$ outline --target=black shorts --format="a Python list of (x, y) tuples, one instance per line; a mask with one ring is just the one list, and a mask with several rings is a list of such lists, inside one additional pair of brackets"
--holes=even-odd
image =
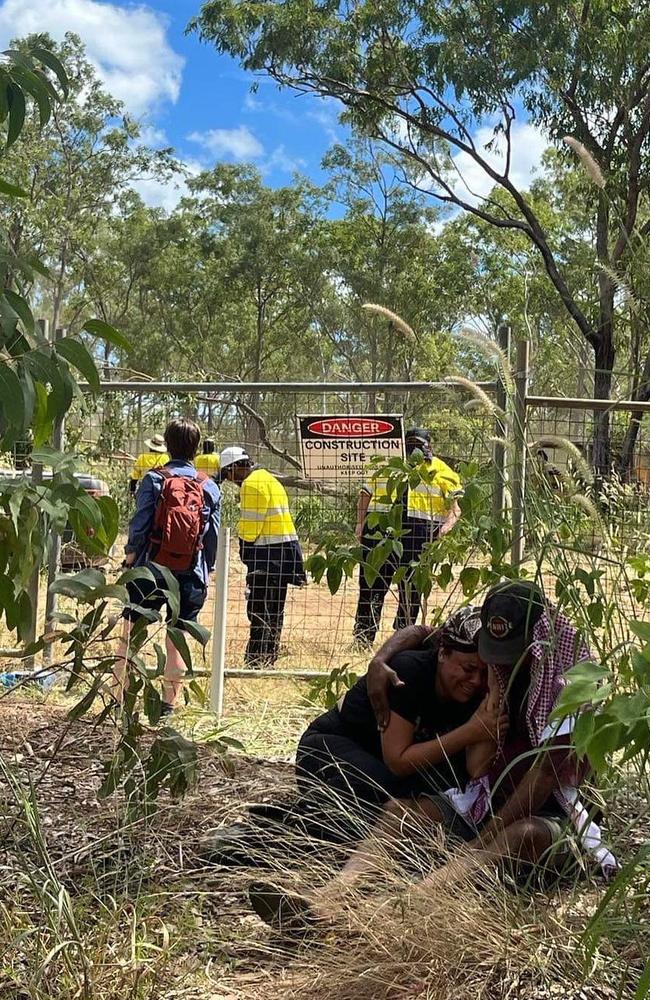
[[(206, 600), (207, 588), (194, 574), (176, 576), (179, 585), (180, 603), (180, 609), (178, 627), (183, 630), (183, 621), (195, 622)], [(171, 617), (170, 609), (163, 591), (165, 586), (163, 578), (157, 578), (157, 582), (147, 579), (140, 579), (129, 582), (126, 586), (129, 597), (129, 601), (133, 604), (148, 610), (160, 611), (165, 605), (167, 620)], [(126, 608), (122, 616), (133, 623), (143, 617), (136, 608)]]

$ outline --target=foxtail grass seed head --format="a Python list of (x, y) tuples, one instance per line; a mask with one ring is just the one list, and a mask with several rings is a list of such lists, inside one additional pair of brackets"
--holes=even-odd
[(484, 390), (473, 381), (462, 376), (448, 376), (444, 381), (448, 384), (457, 385), (466, 389), (471, 393), (475, 400), (479, 402), (484, 410), (491, 415), (495, 416), (502, 413), (495, 405)]
[(514, 395), (514, 379), (511, 366), (506, 354), (496, 342), (486, 337), (478, 331), (468, 327), (463, 327), (456, 336), (470, 344), (491, 362), (496, 361), (501, 371), (503, 379), (509, 394)]
[(590, 483), (594, 477), (591, 468), (578, 448), (570, 441), (564, 437), (553, 435), (545, 435), (536, 440), (530, 447), (533, 452), (547, 448), (554, 448), (559, 449), (570, 457), (578, 473)]
[(580, 141), (571, 136), (565, 136), (563, 140), (576, 154), (580, 160), (586, 172), (595, 185), (601, 189), (605, 189), (605, 179), (600, 167), (592, 155)]
[(364, 303), (361, 307), (367, 311), (384, 317), (391, 322), (393, 326), (413, 342), (417, 342), (417, 338), (412, 328), (398, 315), (386, 307), (373, 303)]

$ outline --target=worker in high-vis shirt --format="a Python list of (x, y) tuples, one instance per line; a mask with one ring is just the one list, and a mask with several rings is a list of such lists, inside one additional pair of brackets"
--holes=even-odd
[(164, 466), (170, 461), (163, 435), (155, 434), (145, 442), (146, 451), (137, 456), (131, 473), (129, 485), (130, 493), (135, 494), (141, 481), (148, 472), (155, 468)]
[[(413, 582), (414, 571), (426, 544), (448, 533), (461, 515), (458, 500), (463, 493), (460, 477), (442, 460), (433, 456), (429, 431), (414, 427), (405, 434), (406, 459), (424, 463), (427, 474), (417, 486), (408, 489), (405, 497), (398, 500), (389, 497), (387, 479), (379, 473), (364, 485), (358, 498), (356, 535), (362, 543), (363, 560), (359, 573), (359, 595), (354, 627), (355, 640), (361, 645), (372, 647), (380, 622), (384, 601), (398, 566), (408, 567), (398, 586), (399, 600), (394, 627), (400, 629), (415, 623), (421, 608), (421, 596)], [(403, 553), (400, 559), (393, 555), (384, 562), (372, 584), (367, 583), (364, 570), (369, 554), (384, 536), (377, 527), (368, 525), (368, 514), (389, 512), (394, 503), (402, 503), (401, 538)]]
[(232, 482), (240, 487), (240, 518), (238, 527), (240, 556), (247, 568), (247, 614), (250, 624), (250, 633), (245, 655), (246, 664), (258, 668), (274, 663), (278, 658), (288, 585), (301, 586), (307, 583), (301, 550), (290, 511), (286, 491), (277, 478), (265, 469), (256, 466), (242, 447), (227, 447), (220, 454), (220, 479)]
[(196, 469), (203, 472), (211, 478), (216, 478), (219, 471), (220, 465), (219, 456), (215, 449), (215, 441), (209, 437), (203, 440), (203, 446), (202, 453), (196, 456), (194, 462)]

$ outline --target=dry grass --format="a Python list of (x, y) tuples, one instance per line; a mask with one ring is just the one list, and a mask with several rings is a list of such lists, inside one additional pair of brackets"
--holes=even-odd
[[(209, 998), (320, 1000), (390, 1000), (403, 997), (436, 1000), (536, 1000), (616, 997), (614, 985), (623, 974), (623, 964), (607, 946), (598, 952), (585, 986), (580, 957), (580, 935), (603, 890), (588, 884), (550, 896), (514, 892), (488, 875), (482, 881), (422, 892), (416, 884), (440, 846), (425, 842), (429, 831), (417, 831), (397, 855), (378, 840), (376, 870), (365, 885), (339, 893), (335, 926), (314, 939), (300, 942), (275, 935), (252, 914), (245, 893), (251, 879), (261, 877), (301, 892), (318, 889), (337, 871), (336, 855), (304, 854), (305, 844), (295, 836), (285, 851), (282, 838), (270, 835), (262, 855), (268, 870), (224, 869), (208, 864), (198, 849), (201, 838), (214, 827), (241, 819), (249, 801), (278, 801), (293, 793), (292, 765), (239, 755), (224, 762), (208, 744), (200, 748), (201, 783), (181, 805), (164, 798), (152, 821), (126, 826), (118, 801), (98, 802), (94, 794), (101, 778), (100, 760), (109, 756), (115, 738), (109, 726), (97, 728), (91, 720), (68, 724), (61, 706), (5, 698), (0, 705), (0, 737), (6, 761), (25, 791), (28, 775), (35, 784), (42, 844), (29, 835), (25, 812), (6, 783), (1, 797), (2, 832), (0, 862), (0, 997), (28, 1000), (87, 998), (102, 1000), (205, 1000)], [(273, 754), (292, 744), (304, 721), (304, 710), (286, 707), (292, 692), (285, 682), (253, 682), (242, 695), (231, 691), (231, 719), (247, 716), (252, 731), (265, 732)], [(197, 713), (181, 715), (180, 727), (200, 726)], [(254, 687), (263, 708), (255, 721)], [(632, 977), (639, 964), (638, 955), (627, 974)], [(644, 807), (627, 799), (625, 810)], [(84, 993), (84, 968), (90, 985)]]

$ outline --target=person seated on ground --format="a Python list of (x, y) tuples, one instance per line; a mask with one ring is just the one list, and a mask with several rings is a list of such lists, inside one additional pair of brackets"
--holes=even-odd
[[(132, 626), (147, 612), (158, 612), (166, 605), (168, 619), (171, 613), (165, 593), (167, 585), (159, 566), (166, 567), (177, 580), (179, 591), (178, 629), (187, 631), (186, 622), (195, 622), (206, 600), (209, 575), (214, 567), (220, 522), (221, 494), (218, 486), (212, 479), (197, 471), (193, 463), (200, 439), (200, 431), (195, 423), (184, 418), (169, 422), (163, 440), (172, 458), (163, 466), (146, 472), (136, 496), (136, 510), (130, 522), (123, 567), (146, 567), (152, 575), (127, 582), (129, 602), (124, 611), (124, 628), (110, 686), (111, 696), (120, 703), (127, 683), (128, 649)], [(166, 659), (162, 690), (162, 717), (171, 713), (181, 689), (186, 665), (173, 639), (166, 634)]]
[[(336, 707), (318, 717), (300, 738), (296, 758), (296, 774), (300, 797), (287, 806), (260, 804), (249, 808), (249, 822), (215, 830), (204, 842), (204, 849), (213, 859), (226, 863), (258, 863), (266, 853), (270, 822), (276, 834), (278, 826), (295, 829), (320, 842), (354, 844), (366, 834), (388, 799), (439, 791), (465, 778), (464, 748), (483, 741), (500, 723), (496, 714), (487, 711), (484, 701), (486, 671), (478, 662), (476, 636), (480, 626), (478, 610), (470, 606), (453, 613), (440, 629), (413, 625), (389, 638), (375, 656), (382, 664), (388, 660), (394, 681), (387, 703), (387, 719), (382, 732), (378, 728), (372, 701), (376, 696), (365, 676), (359, 679)], [(385, 693), (381, 682), (375, 685), (380, 701)]]
[[(481, 660), (490, 664), (486, 715), (496, 716), (508, 706), (507, 739), (500, 734), (474, 746), (466, 760), (469, 783), (448, 789), (444, 794), (420, 796), (416, 802), (395, 797), (387, 803), (371, 837), (361, 844), (341, 872), (325, 890), (311, 898), (287, 895), (273, 886), (254, 885), (249, 893), (254, 908), (267, 922), (287, 924), (328, 916), (330, 901), (343, 884), (375, 869), (377, 837), (394, 837), (407, 817), (442, 826), (466, 848), (422, 882), (423, 890), (466, 877), (486, 866), (508, 862), (526, 875), (546, 867), (556, 872), (565, 867), (570, 855), (569, 820), (573, 824), (581, 846), (592, 854), (607, 878), (618, 868), (613, 855), (603, 846), (599, 830), (581, 800), (578, 787), (586, 769), (578, 766), (569, 741), (576, 717), (550, 722), (550, 716), (565, 682), (564, 671), (591, 655), (575, 629), (561, 613), (545, 600), (542, 590), (529, 581), (506, 582), (491, 589), (482, 607), (477, 649)], [(394, 662), (388, 667), (378, 655), (369, 668), (368, 685), (372, 687), (380, 726), (385, 724), (397, 679)], [(394, 644), (417, 641), (417, 635), (394, 636)]]
[(440, 629), (430, 632), (420, 650), (404, 649), (393, 656), (388, 646), (391, 667), (401, 683), (390, 690), (389, 700), (390, 710), (387, 725), (378, 731), (365, 677), (360, 678), (335, 707), (313, 721), (299, 741), (296, 759), (296, 775), (300, 792), (311, 805), (312, 815), (321, 813), (325, 839), (359, 835), (365, 825), (389, 799), (443, 790), (450, 785), (465, 782), (465, 748), (485, 740), (499, 722), (498, 716), (488, 712), (486, 704), (486, 673), (477, 656), (477, 635), (480, 625), (478, 610), (470, 606), (453, 613)]
[(169, 460), (164, 435), (155, 434), (145, 442), (146, 451), (137, 456), (129, 481), (129, 491), (131, 495), (135, 495), (139, 485), (145, 475), (152, 469), (166, 464)]
[(213, 478), (217, 477), (220, 467), (220, 461), (219, 456), (216, 452), (214, 439), (209, 438), (204, 439), (202, 453), (196, 456), (195, 463), (196, 469)]

